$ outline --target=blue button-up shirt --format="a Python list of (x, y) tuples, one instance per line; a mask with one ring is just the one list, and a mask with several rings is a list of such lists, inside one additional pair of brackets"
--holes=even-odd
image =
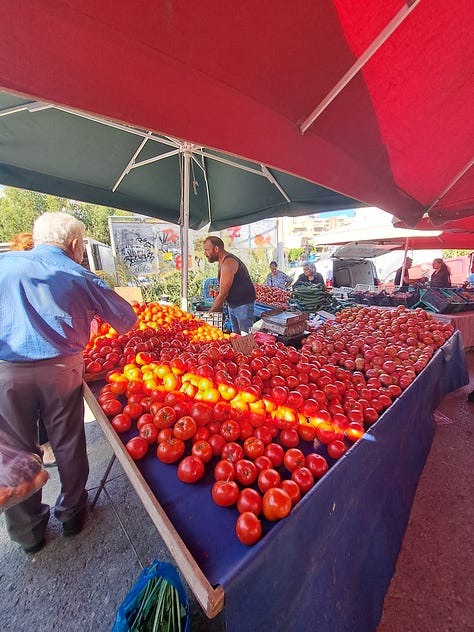
[(132, 307), (97, 276), (70, 259), (61, 248), (51, 245), (39, 245), (29, 251), (12, 251), (0, 255), (0, 361), (25, 362), (75, 354), (83, 350), (90, 337), (90, 323), (96, 313), (120, 333), (128, 331), (136, 323), (136, 315)]

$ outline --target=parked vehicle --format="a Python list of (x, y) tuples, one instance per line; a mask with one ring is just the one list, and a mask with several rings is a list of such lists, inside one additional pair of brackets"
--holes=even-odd
[(374, 259), (392, 251), (396, 246), (390, 246), (367, 243), (351, 243), (339, 247), (330, 254), (324, 255), (315, 261), (302, 262), (299, 267), (290, 269), (288, 273), (295, 281), (303, 271), (303, 264), (314, 263), (318, 272), (322, 274), (326, 282), (330, 281), (334, 287), (354, 287), (359, 284), (374, 286), (380, 284)]

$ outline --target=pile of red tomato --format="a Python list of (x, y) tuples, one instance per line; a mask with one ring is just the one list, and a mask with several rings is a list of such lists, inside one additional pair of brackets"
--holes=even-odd
[(290, 296), (290, 291), (275, 287), (265, 286), (267, 285), (254, 284), (256, 292), (256, 298), (257, 302), (277, 308), (288, 309), (288, 300)]
[[(271, 522), (284, 518), (299, 500), (347, 450), (401, 393), (424, 367), (433, 353), (452, 333), (452, 327), (439, 322), (422, 310), (409, 311), (402, 307), (392, 310), (358, 307), (341, 311), (333, 323), (327, 324), (307, 337), (301, 350), (278, 343), (263, 343), (246, 356), (234, 350), (227, 337), (203, 342), (190, 339), (191, 321), (183, 312), (178, 321), (169, 316), (168, 326), (147, 320), (161, 311), (154, 312), (139, 308), (140, 327), (129, 335), (116, 368), (108, 372), (97, 400), (118, 434), (135, 428), (136, 435), (125, 444), (133, 459), (141, 459), (152, 450), (163, 464), (177, 464), (177, 476), (183, 483), (194, 483), (202, 478), (206, 469), (212, 468), (215, 481), (210, 492), (215, 503), (224, 507), (236, 507), (239, 513), (236, 525), (237, 538), (246, 545), (253, 545), (262, 535), (261, 517)], [(90, 348), (103, 349), (104, 344), (97, 342), (115, 334), (102, 332)], [(154, 346), (145, 350), (141, 345), (151, 340)]]

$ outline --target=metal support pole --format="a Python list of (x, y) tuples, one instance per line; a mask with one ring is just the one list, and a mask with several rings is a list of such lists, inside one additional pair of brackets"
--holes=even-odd
[(93, 499), (90, 505), (91, 510), (92, 508), (93, 510), (101, 493), (104, 488), (108, 478), (111, 469), (114, 463), (116, 458), (115, 454), (113, 454), (110, 460), (103, 477), (100, 482), (99, 486)]
[(184, 158), (183, 171), (183, 181), (181, 193), (181, 223), (180, 228), (182, 259), (181, 279), (182, 293), (182, 304), (181, 306), (184, 311), (188, 311), (188, 270), (189, 248), (189, 213), (190, 191), (190, 164), (192, 152), (189, 147), (185, 147), (183, 154)]

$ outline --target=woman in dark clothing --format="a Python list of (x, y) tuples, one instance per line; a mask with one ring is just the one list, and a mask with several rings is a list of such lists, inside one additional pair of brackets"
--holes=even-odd
[(433, 266), (434, 271), (431, 276), (430, 283), (430, 287), (445, 288), (451, 287), (451, 276), (449, 267), (445, 264), (441, 258), (437, 258), (433, 260), (432, 268)]
[(316, 267), (312, 262), (303, 266), (303, 272), (297, 279), (294, 284), (294, 288), (304, 283), (318, 284), (322, 286), (325, 286), (324, 280), (322, 275), (316, 271)]

